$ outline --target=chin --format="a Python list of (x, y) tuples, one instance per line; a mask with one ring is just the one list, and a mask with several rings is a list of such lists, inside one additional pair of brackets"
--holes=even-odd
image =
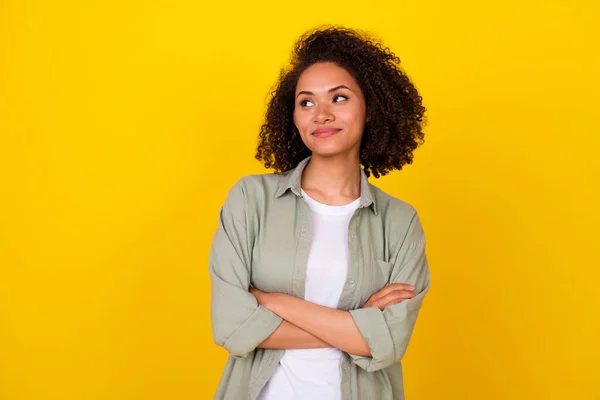
[(311, 149), (313, 157), (332, 157), (346, 154), (351, 152), (353, 148), (314, 148), (312, 149)]
[(325, 139), (319, 139), (311, 138), (305, 141), (304, 142), (311, 152), (313, 156), (322, 157), (331, 157), (349, 154), (358, 151), (356, 147), (360, 148), (360, 138), (357, 138), (357, 141), (350, 141), (348, 137), (334, 137), (336, 136)]

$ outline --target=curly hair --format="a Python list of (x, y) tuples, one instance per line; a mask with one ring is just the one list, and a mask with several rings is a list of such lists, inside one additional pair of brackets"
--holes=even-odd
[(271, 97), (266, 112), (266, 120), (260, 129), (259, 140), (255, 158), (263, 163), (266, 168), (273, 168), (277, 172), (284, 172), (294, 168), (303, 159), (311, 154), (310, 150), (305, 146), (293, 121), (296, 86), (301, 73), (316, 62), (332, 62), (345, 69), (356, 80), (364, 95), (366, 104), (366, 121), (360, 147), (360, 161), (367, 176), (378, 178), (393, 170), (401, 170), (404, 165), (412, 163), (414, 150), (424, 141), (423, 127), (425, 123), (424, 114), (426, 110), (415, 87), (400, 67), (400, 58), (367, 33), (342, 27), (329, 25), (306, 32), (295, 42), (289, 67), (281, 70), (279, 79), (270, 93)]

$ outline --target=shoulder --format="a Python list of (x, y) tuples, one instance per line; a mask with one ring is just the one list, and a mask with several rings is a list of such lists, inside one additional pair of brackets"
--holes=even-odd
[(417, 213), (417, 211), (413, 205), (404, 200), (394, 196), (386, 192), (374, 185), (370, 183), (371, 190), (375, 200), (378, 211), (382, 217), (398, 221), (411, 220)]
[(394, 196), (371, 184), (371, 189), (374, 196), (379, 215), (383, 222), (390, 237), (394, 237), (396, 242), (403, 242), (404, 239), (415, 240), (419, 238), (424, 238), (424, 233), (417, 209), (407, 201)]
[(247, 205), (252, 203), (261, 202), (274, 195), (282, 181), (287, 174), (287, 172), (283, 173), (250, 174), (239, 178), (231, 188), (228, 194), (228, 201), (235, 200), (237, 203), (241, 201)]
[(263, 174), (250, 174), (242, 177), (238, 179), (234, 186), (242, 189), (249, 190), (254, 190), (261, 189), (265, 187), (277, 187), (281, 180), (288, 173), (265, 173)]

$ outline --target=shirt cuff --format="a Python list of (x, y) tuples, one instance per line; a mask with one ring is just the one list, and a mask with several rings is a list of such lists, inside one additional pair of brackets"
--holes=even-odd
[(235, 358), (244, 358), (275, 331), (282, 322), (282, 318), (261, 305), (260, 304), (253, 314), (243, 322), (233, 334), (228, 338), (223, 347), (228, 350), (231, 355)]
[(350, 354), (356, 364), (360, 367), (368, 371), (375, 371), (388, 366), (394, 362), (394, 345), (392, 337), (382, 311), (375, 307), (369, 307), (349, 311), (353, 318), (361, 334), (366, 341), (370, 349), (371, 353), (370, 357), (361, 356)]

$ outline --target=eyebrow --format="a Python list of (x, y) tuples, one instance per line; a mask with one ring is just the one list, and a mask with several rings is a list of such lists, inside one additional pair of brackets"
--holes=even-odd
[[(328, 92), (332, 92), (337, 90), (340, 89), (347, 89), (351, 91), (352, 91), (350, 88), (345, 85), (339, 85), (328, 90)], [(309, 91), (300, 91), (296, 97), (296, 98), (303, 94), (312, 95), (314, 95), (314, 93)]]

